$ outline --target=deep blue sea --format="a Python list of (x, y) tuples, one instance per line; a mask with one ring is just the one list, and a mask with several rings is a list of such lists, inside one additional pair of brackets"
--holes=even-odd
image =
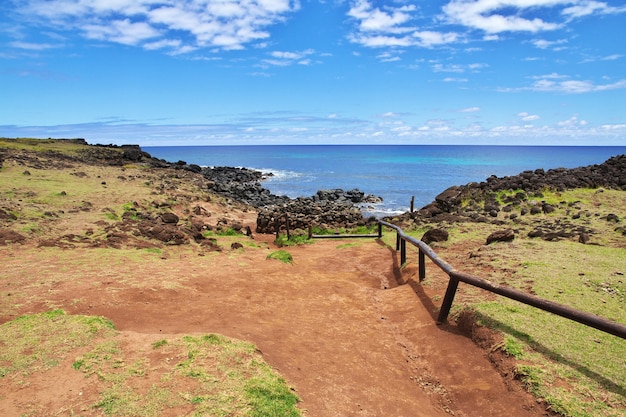
[(142, 147), (153, 156), (172, 162), (183, 161), (204, 166), (221, 166), (244, 167), (275, 174), (272, 178), (264, 182), (263, 186), (274, 194), (294, 197), (314, 195), (318, 190), (340, 188), (346, 190), (357, 188), (366, 193), (378, 195), (384, 199), (382, 203), (370, 208), (364, 208), (364, 214), (378, 216), (404, 212), (409, 209), (411, 198), (415, 196), (415, 209), (419, 208), (433, 201), (436, 195), (451, 186), (483, 181), (491, 175), (501, 176), (514, 175), (526, 170), (576, 167), (602, 163), (612, 156), (626, 153), (626, 146), (612, 147), (577, 147), (413, 145), (264, 145), (257, 146)]

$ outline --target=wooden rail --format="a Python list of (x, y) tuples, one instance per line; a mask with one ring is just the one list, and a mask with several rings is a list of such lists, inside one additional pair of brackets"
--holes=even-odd
[(425, 280), (426, 275), (425, 256), (429, 257), (435, 264), (449, 276), (449, 283), (440, 310), (437, 320), (438, 323), (446, 323), (460, 281), (543, 310), (597, 329), (621, 338), (626, 339), (626, 326), (599, 316), (585, 312), (548, 300), (526, 293), (511, 287), (499, 285), (478, 277), (458, 271), (438, 256), (426, 243), (405, 234), (403, 230), (397, 226), (384, 221), (379, 221), (379, 236), (382, 236), (382, 227), (386, 226), (397, 231), (396, 250), (400, 250), (401, 265), (406, 264), (406, 241), (419, 248), (419, 281)]

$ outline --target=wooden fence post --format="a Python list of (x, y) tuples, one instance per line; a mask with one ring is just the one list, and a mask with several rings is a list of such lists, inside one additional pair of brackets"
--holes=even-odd
[(421, 248), (419, 250), (419, 282), (423, 281), (426, 277), (425, 255)]
[(450, 276), (449, 283), (442, 303), (437, 321), (438, 324), (442, 324), (447, 323), (447, 319), (458, 287), (459, 280)]

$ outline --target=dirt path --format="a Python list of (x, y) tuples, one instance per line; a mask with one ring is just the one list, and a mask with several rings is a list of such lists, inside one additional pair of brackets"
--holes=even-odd
[[(218, 333), (254, 342), (271, 365), (278, 369), (295, 388), (302, 400), (301, 407), (309, 417), (355, 416), (539, 416), (545, 414), (542, 407), (514, 384), (508, 384), (493, 367), (485, 352), (459, 333), (455, 325), (437, 326), (434, 317), (443, 288), (434, 268), (429, 269), (429, 282), (421, 286), (414, 281), (415, 268), (398, 269), (397, 254), (375, 240), (344, 241), (320, 240), (312, 244), (288, 249), (295, 261), (292, 265), (265, 259), (272, 246), (199, 256), (192, 251), (172, 249), (164, 259), (148, 262), (117, 262), (102, 258), (95, 262), (92, 249), (65, 250), (63, 256), (50, 257), (35, 248), (11, 247), (0, 248), (0, 256), (8, 280), (3, 291), (15, 291), (15, 303), (28, 299), (32, 303), (20, 307), (18, 313), (43, 311), (52, 307), (62, 308), (71, 314), (101, 315), (110, 318), (119, 331), (146, 334)], [(258, 244), (269, 243), (274, 236), (255, 236)], [(19, 279), (21, 288), (12, 287)], [(12, 317), (1, 317), (2, 323)]]

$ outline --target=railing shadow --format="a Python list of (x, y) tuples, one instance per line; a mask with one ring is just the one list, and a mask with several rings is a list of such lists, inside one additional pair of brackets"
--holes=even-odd
[(584, 365), (567, 358), (544, 345), (532, 339), (531, 336), (512, 327), (490, 316), (485, 315), (479, 312), (473, 312), (474, 317), (479, 321), (489, 323), (489, 327), (497, 329), (520, 340), (525, 340), (533, 350), (552, 360), (566, 365), (598, 383), (608, 390), (616, 394), (626, 397), (626, 389), (601, 374), (590, 369)]
[[(390, 253), (392, 261), (392, 270), (393, 278), (397, 286), (405, 285), (409, 285), (431, 317), (435, 322), (437, 319), (437, 313), (440, 307), (435, 305), (430, 297), (426, 294), (422, 285), (411, 278), (405, 278), (402, 269), (397, 252), (394, 248), (388, 245), (381, 240), (377, 239), (378, 243), (388, 249)], [(443, 326), (447, 328), (450, 326)]]

